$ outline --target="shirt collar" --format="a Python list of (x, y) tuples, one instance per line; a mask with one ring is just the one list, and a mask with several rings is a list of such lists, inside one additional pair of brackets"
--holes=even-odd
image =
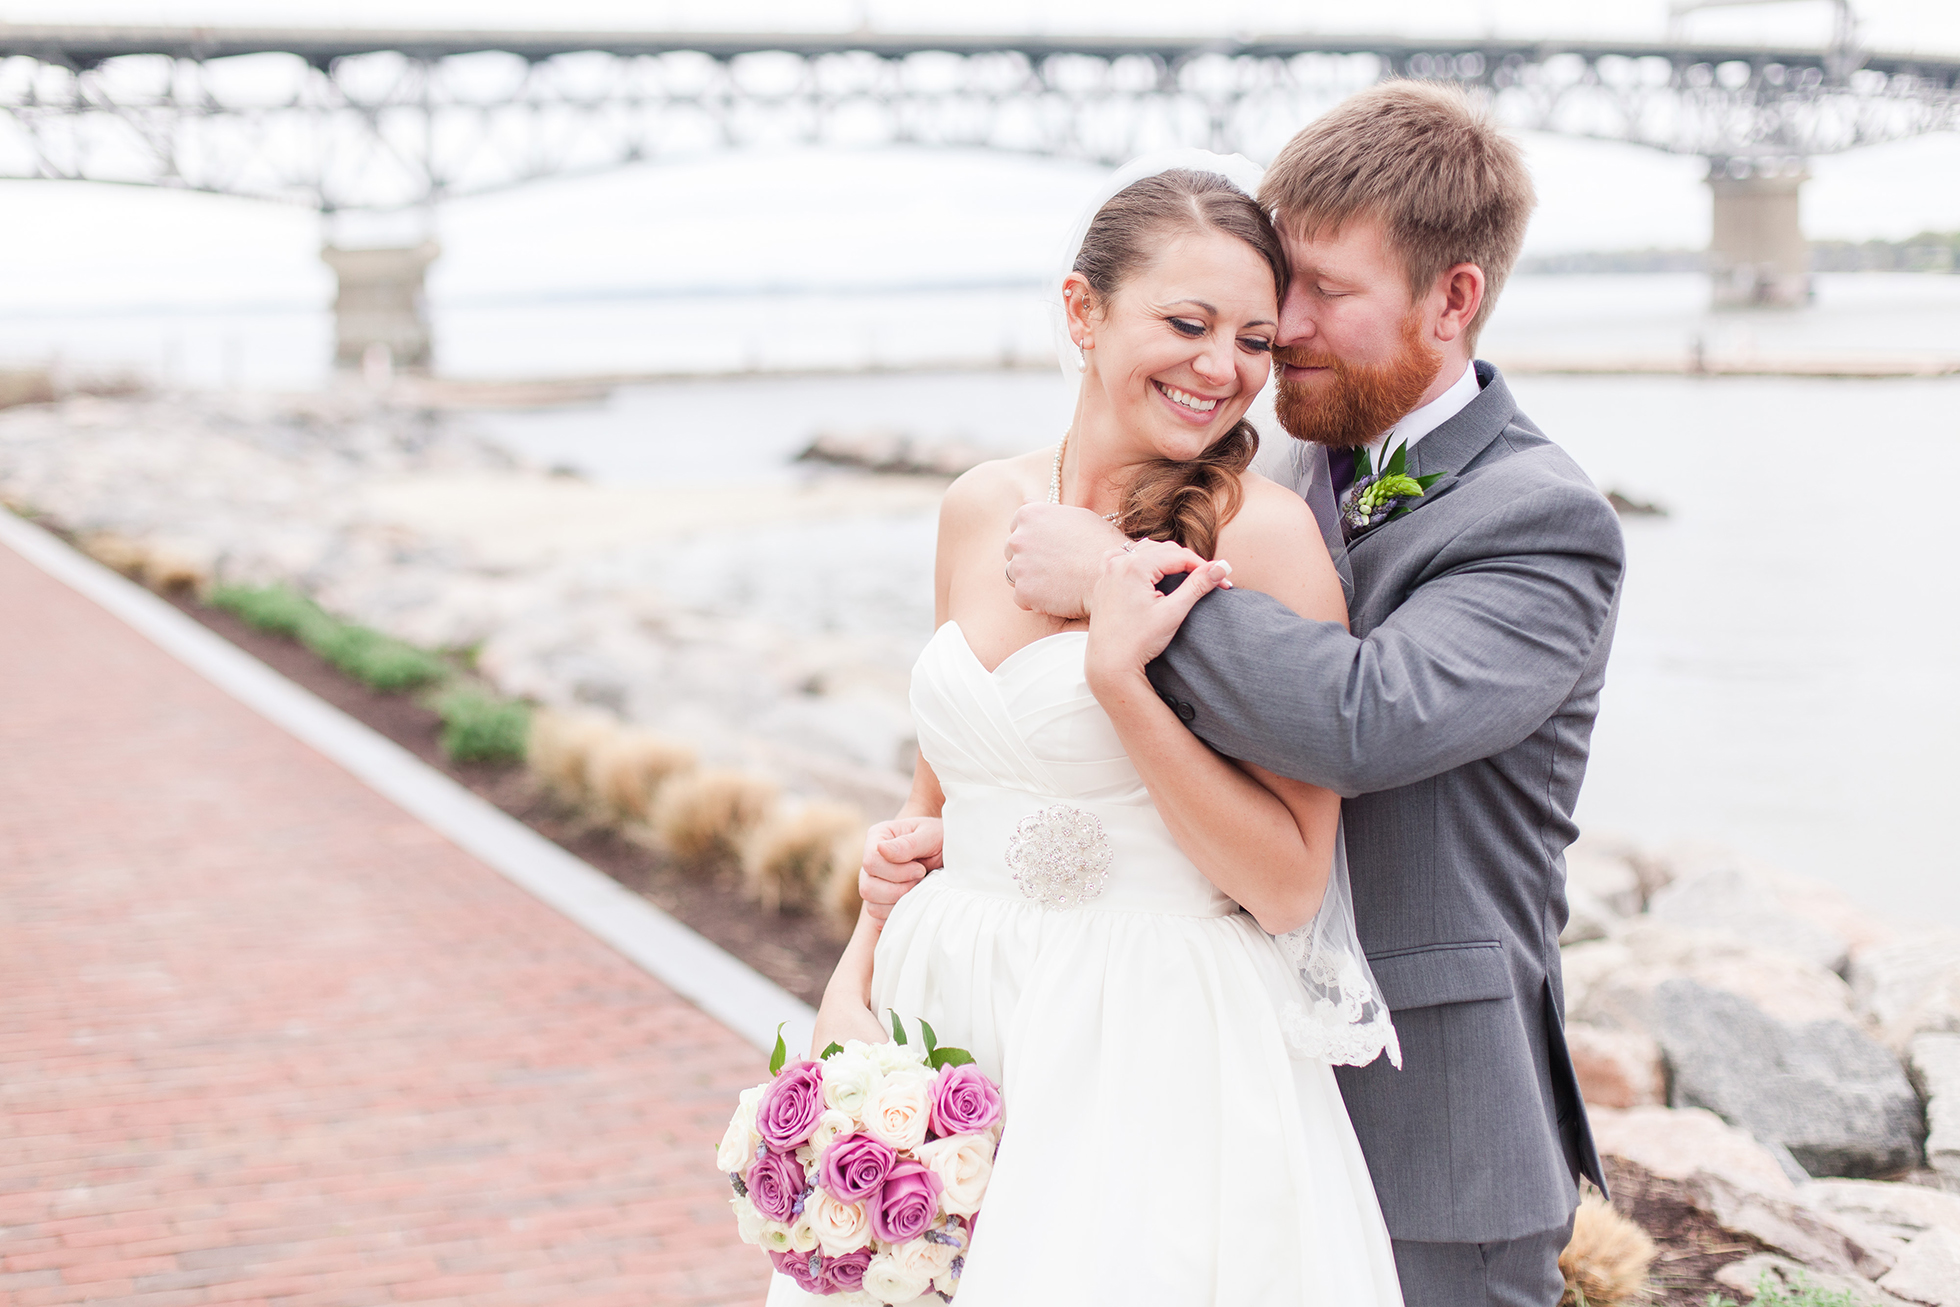
[(1391, 441), (1402, 440), (1404, 448), (1413, 449), (1417, 442), (1461, 411), (1478, 395), (1480, 388), (1474, 367), (1466, 361), (1462, 373), (1450, 387), (1435, 399), (1413, 411), (1386, 432), (1375, 448), (1386, 452)]

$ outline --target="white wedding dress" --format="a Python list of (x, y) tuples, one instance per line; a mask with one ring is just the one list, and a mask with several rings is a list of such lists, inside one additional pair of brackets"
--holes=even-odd
[[(1020, 649), (989, 674), (952, 621), (932, 638), (914, 670), (911, 698), (922, 751), (944, 786), (944, 864), (895, 907), (875, 952), (873, 1005), (933, 1024), (940, 1043), (966, 1048), (1005, 1092), (1005, 1131), (955, 1300), (962, 1307), (1057, 1307), (1115, 1303), (1170, 1307), (1400, 1307), (1389, 1237), (1329, 1064), (1294, 1051), (1284, 1031), (1302, 996), (1300, 974), (1278, 942), (1208, 881), (1177, 847), (1084, 677), (1085, 631), (1056, 634)], [(1083, 862), (1083, 849), (1056, 837), (1070, 826), (1089, 833), (1088, 861), (1109, 855), (1101, 892), (1072, 906), (1043, 906), (1029, 892), (1069, 890), (1050, 873)], [(770, 1305), (820, 1302), (777, 1275)], [(1063, 806), (1044, 829), (1026, 820)]]

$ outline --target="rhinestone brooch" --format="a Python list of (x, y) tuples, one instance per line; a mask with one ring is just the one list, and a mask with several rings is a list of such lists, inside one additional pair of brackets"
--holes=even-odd
[(1047, 908), (1062, 909), (1076, 907), (1101, 895), (1114, 853), (1098, 817), (1065, 805), (1056, 805), (1023, 818), (1008, 841), (1005, 861), (1024, 895)]

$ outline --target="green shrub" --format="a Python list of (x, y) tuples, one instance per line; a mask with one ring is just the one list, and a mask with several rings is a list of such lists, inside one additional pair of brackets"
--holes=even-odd
[(530, 721), (529, 708), (521, 702), (501, 699), (474, 688), (457, 686), (436, 697), (434, 704), (442, 719), (441, 745), (447, 754), (458, 761), (519, 762), (525, 759)]
[(256, 629), (299, 639), (310, 630), (333, 625), (333, 620), (310, 600), (285, 586), (252, 587), (232, 585), (214, 587), (209, 600), (214, 606), (232, 613)]
[[(1759, 1278), (1751, 1307), (1866, 1307), (1865, 1301), (1847, 1290), (1830, 1290), (1812, 1284), (1807, 1277), (1800, 1274), (1786, 1286), (1777, 1275), (1765, 1270)], [(1734, 1301), (1721, 1293), (1711, 1293), (1705, 1301), (1705, 1307), (1739, 1307)]]
[(211, 602), (257, 629), (294, 638), (350, 676), (384, 693), (412, 689), (443, 680), (450, 668), (437, 656), (375, 631), (335, 619), (308, 598), (285, 586), (274, 585), (263, 587), (221, 586), (212, 591)]
[(335, 623), (301, 632), (301, 641), (345, 673), (376, 689), (387, 692), (417, 688), (443, 679), (449, 670), (441, 658), (365, 627)]

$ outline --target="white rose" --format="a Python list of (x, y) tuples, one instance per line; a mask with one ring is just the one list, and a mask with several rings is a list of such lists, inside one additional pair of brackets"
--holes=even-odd
[(943, 1185), (940, 1197), (941, 1209), (951, 1215), (968, 1216), (978, 1211), (991, 1175), (995, 1145), (987, 1133), (946, 1137), (923, 1144), (916, 1149), (916, 1158), (939, 1177)]
[(856, 1130), (858, 1121), (848, 1114), (834, 1109), (827, 1109), (820, 1116), (815, 1131), (807, 1144), (819, 1162), (832, 1143), (837, 1139)]
[(853, 1040), (846, 1047), (845, 1051), (834, 1055), (823, 1063), (823, 1097), (828, 1108), (851, 1117), (855, 1121), (861, 1120), (865, 1101), (882, 1075), (866, 1044)]
[(731, 1199), (730, 1203), (738, 1223), (738, 1234), (743, 1242), (753, 1245), (760, 1245), (763, 1241), (764, 1228), (770, 1223), (760, 1213), (748, 1197), (739, 1196)]
[(930, 1080), (923, 1077), (901, 1076), (880, 1081), (866, 1103), (864, 1114), (865, 1131), (874, 1138), (899, 1151), (912, 1151), (924, 1142), (930, 1118), (931, 1104)]
[(869, 1051), (879, 1070), (888, 1076), (896, 1072), (925, 1069), (927, 1056), (923, 1046), (917, 1043), (902, 1045), (888, 1042), (871, 1047)]
[(805, 1210), (820, 1248), (826, 1256), (842, 1256), (863, 1247), (872, 1237), (867, 1209), (861, 1204), (844, 1202), (819, 1189), (815, 1200)]
[(806, 1187), (816, 1185), (819, 1171), (820, 1156), (807, 1144), (796, 1147), (793, 1156), (803, 1170)]
[(757, 1243), (766, 1251), (787, 1253), (794, 1249), (790, 1226), (779, 1222), (764, 1220)]
[(817, 1248), (818, 1244), (817, 1234), (812, 1224), (808, 1206), (789, 1228), (790, 1248), (796, 1252), (808, 1252)]
[(754, 1128), (758, 1103), (767, 1086), (759, 1085), (741, 1092), (736, 1111), (717, 1149), (716, 1160), (718, 1168), (725, 1173), (745, 1173), (756, 1159), (755, 1150), (759, 1137)]
[(931, 1281), (903, 1268), (891, 1253), (880, 1253), (872, 1259), (865, 1272), (862, 1283), (864, 1290), (881, 1303), (896, 1305), (911, 1302), (925, 1292)]
[(949, 1273), (952, 1261), (961, 1249), (957, 1245), (940, 1243), (922, 1236), (890, 1249), (890, 1254), (901, 1270), (929, 1282)]

